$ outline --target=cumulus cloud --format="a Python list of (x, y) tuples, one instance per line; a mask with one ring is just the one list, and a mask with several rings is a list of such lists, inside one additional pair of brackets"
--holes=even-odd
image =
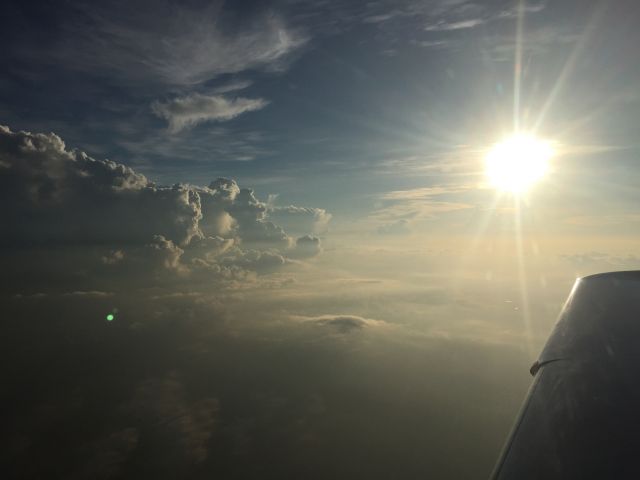
[(290, 243), (290, 239), (282, 228), (267, 219), (267, 205), (256, 198), (254, 191), (251, 189), (240, 189), (233, 203), (229, 209), (229, 213), (233, 216), (237, 223), (239, 234), (245, 243), (268, 244), (273, 244), (282, 247), (287, 247)]
[(123, 260), (124, 258), (124, 254), (122, 250), (113, 250), (102, 256), (102, 262), (105, 264), (115, 264)]
[(302, 207), (291, 205), (287, 206), (270, 207), (268, 211), (268, 218), (280, 225), (289, 232), (300, 235), (307, 234), (321, 234), (326, 232), (332, 216), (326, 210), (319, 208)]
[(217, 258), (223, 255), (231, 249), (237, 241), (233, 238), (224, 238), (220, 236), (204, 236), (192, 239), (187, 250), (184, 253), (181, 260), (186, 263), (191, 263), (195, 261), (201, 260), (209, 262), (215, 262)]
[(253, 99), (240, 97), (228, 98), (222, 95), (204, 95), (195, 93), (182, 97), (178, 97), (165, 102), (156, 101), (152, 103), (152, 111), (159, 117), (167, 120), (170, 131), (174, 133), (207, 121), (228, 121), (244, 113), (261, 109), (269, 103), (265, 100), (260, 98)]
[(198, 232), (198, 221), (202, 217), (197, 193), (185, 186), (160, 187), (128, 167), (108, 160), (96, 160), (81, 152), (67, 150), (63, 141), (54, 134), (33, 134), (26, 132), (12, 132), (6, 127), (0, 127), (0, 155), (8, 166), (0, 170), (0, 197), (7, 208), (5, 214), (0, 217), (0, 225), (3, 231), (3, 242), (25, 244), (80, 244), (145, 243), (160, 235), (178, 244), (187, 244)]
[(319, 255), (322, 251), (321, 240), (315, 236), (305, 235), (297, 239), (294, 247), (289, 255), (294, 258), (306, 258), (313, 257)]
[(238, 249), (232, 255), (225, 257), (222, 261), (224, 265), (233, 266), (239, 266), (249, 270), (261, 272), (273, 271), (283, 266), (287, 263), (287, 259), (283, 256), (275, 252), (253, 250), (243, 251)]
[(168, 240), (161, 235), (155, 235), (150, 243), (146, 245), (143, 251), (145, 254), (145, 263), (148, 263), (160, 266), (162, 270), (169, 270), (177, 272), (181, 270), (180, 258), (184, 252), (184, 250), (176, 245), (170, 240)]
[[(175, 279), (198, 275), (205, 280), (216, 275), (234, 279), (246, 277), (242, 270), (267, 272), (286, 265), (288, 256), (299, 258), (317, 255), (321, 251), (319, 239), (309, 236), (294, 241), (284, 228), (271, 220), (269, 205), (257, 198), (253, 190), (240, 187), (234, 179), (218, 178), (205, 187), (187, 185), (159, 186), (127, 166), (110, 161), (94, 159), (79, 151), (69, 150), (56, 134), (34, 134), (27, 132), (12, 132), (8, 127), (0, 127), (0, 198), (7, 209), (0, 218), (1, 242), (12, 253), (5, 258), (10, 270), (25, 277), (52, 278), (62, 273), (75, 282), (125, 275), (131, 280), (136, 276), (150, 275), (157, 279)], [(325, 210), (291, 206), (278, 213), (278, 218), (293, 224), (303, 218), (310, 229), (314, 223), (326, 224), (331, 216)], [(83, 285), (82, 290), (100, 290), (110, 285)], [(51, 253), (51, 248), (59, 249), (55, 255)]]

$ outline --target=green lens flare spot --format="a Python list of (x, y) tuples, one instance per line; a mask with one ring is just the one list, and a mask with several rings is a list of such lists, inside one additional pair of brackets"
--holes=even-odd
[(113, 314), (107, 314), (106, 319), (108, 321), (113, 321), (115, 317)]

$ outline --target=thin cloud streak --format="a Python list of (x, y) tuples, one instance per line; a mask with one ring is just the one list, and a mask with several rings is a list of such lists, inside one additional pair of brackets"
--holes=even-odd
[(220, 95), (204, 95), (195, 93), (182, 97), (175, 98), (166, 102), (154, 101), (151, 106), (153, 114), (168, 121), (170, 132), (176, 133), (186, 128), (191, 127), (207, 121), (228, 121), (244, 113), (262, 109), (269, 103), (265, 100), (260, 98), (255, 99), (242, 97), (230, 98)]

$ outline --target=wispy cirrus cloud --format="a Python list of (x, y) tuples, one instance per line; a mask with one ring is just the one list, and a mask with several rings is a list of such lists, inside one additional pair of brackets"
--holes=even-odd
[(486, 20), (479, 18), (472, 18), (472, 19), (450, 22), (444, 21), (442, 20), (434, 24), (428, 25), (425, 27), (425, 31), (450, 31), (466, 29), (475, 27), (484, 24)]
[(446, 3), (442, 10), (437, 21), (429, 24), (425, 27), (425, 31), (434, 32), (446, 32), (460, 30), (470, 29), (496, 21), (506, 19), (512, 19), (516, 18), (520, 15), (533, 14), (542, 12), (546, 6), (543, 2), (529, 5), (518, 5), (498, 10), (474, 4), (470, 2), (457, 2), (458, 5), (454, 4), (446, 9)]
[(431, 187), (426, 187), (404, 190), (397, 190), (388, 192), (382, 195), (382, 200), (427, 200), (439, 196), (455, 193), (459, 193), (468, 190), (468, 188), (464, 187), (433, 186)]
[[(499, 5), (461, 0), (436, 0), (432, 2), (388, 2), (384, 1), (370, 2), (366, 12), (360, 19), (362, 23), (372, 25), (384, 30), (390, 38), (404, 38), (410, 36), (409, 42), (414, 45), (427, 48), (457, 47), (459, 42), (457, 34), (482, 27), (500, 32), (502, 28), (501, 21), (507, 20), (512, 21), (520, 15), (538, 14), (547, 8), (546, 2), (538, 2), (525, 5)], [(426, 32), (427, 38), (422, 38), (419, 32)]]
[(212, 92), (216, 94), (221, 94), (245, 89), (251, 86), (253, 82), (249, 80), (236, 80), (231, 82), (227, 83), (215, 88)]
[(228, 121), (244, 113), (261, 109), (267, 105), (269, 101), (259, 98), (246, 98), (242, 97), (230, 98), (220, 95), (204, 95), (195, 93), (182, 97), (177, 97), (166, 102), (156, 101), (152, 103), (151, 107), (154, 114), (168, 121), (170, 131), (174, 133), (201, 123), (211, 121)]
[(473, 208), (473, 205), (467, 202), (463, 195), (472, 187), (462, 186), (433, 186), (413, 189), (386, 192), (379, 197), (380, 207), (370, 215), (370, 219), (378, 224), (378, 233), (411, 233), (411, 224), (421, 219), (438, 217), (443, 214)]
[[(109, 73), (110, 78), (126, 83), (156, 83), (178, 86), (195, 85), (224, 74), (262, 68), (272, 69), (281, 67), (287, 56), (307, 42), (303, 34), (290, 28), (281, 17), (274, 13), (260, 14), (250, 22), (246, 22), (234, 29), (223, 29), (227, 14), (218, 1), (205, 7), (182, 4), (138, 0), (134, 2), (117, 2), (106, 7), (96, 4), (75, 7), (75, 15), (70, 15), (63, 24), (64, 36), (52, 53), (54, 58), (65, 58), (64, 65), (84, 71)], [(147, 14), (151, 8), (155, 14), (151, 17)]]
[[(207, 172), (212, 162), (243, 162), (252, 161), (258, 157), (269, 157), (274, 155), (274, 142), (263, 131), (248, 129), (240, 129), (229, 123), (216, 122), (197, 130), (186, 128), (177, 135), (168, 135), (166, 130), (160, 129), (145, 135), (141, 134), (142, 130), (136, 130), (129, 133), (116, 143), (127, 152), (126, 158), (134, 164), (140, 172), (151, 172), (155, 175), (165, 178), (174, 178), (184, 171), (185, 165), (189, 164), (192, 171)], [(210, 181), (205, 172), (202, 182)], [(150, 159), (162, 160), (151, 164)], [(263, 181), (262, 177), (256, 177), (256, 181)]]

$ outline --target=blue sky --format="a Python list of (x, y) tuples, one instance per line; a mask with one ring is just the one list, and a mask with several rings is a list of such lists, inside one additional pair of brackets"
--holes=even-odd
[[(32, 3), (11, 5), (11, 21), (3, 28), (6, 68), (0, 99), (4, 122), (15, 129), (57, 132), (70, 146), (126, 164), (163, 183), (185, 182), (204, 184), (219, 176), (233, 177), (263, 194), (278, 194), (281, 202), (318, 205), (350, 216), (348, 205), (371, 209), (363, 195), (451, 182), (450, 176), (419, 173), (415, 168), (438, 164), (453, 154), (482, 166), (469, 152), (482, 150), (512, 129), (518, 8), (523, 10), (520, 118), (530, 128), (544, 112), (539, 132), (564, 143), (625, 149), (612, 162), (628, 164), (638, 150), (633, 126), (638, 113), (636, 82), (638, 71), (633, 3), (563, 2), (472, 2), (443, 0), (427, 2), (189, 2), (171, 5), (165, 2), (116, 2), (106, 7), (76, 1), (53, 5)], [(153, 105), (168, 105), (194, 96), (250, 102), (243, 106), (201, 106), (194, 98), (186, 108), (205, 110), (199, 119), (171, 127), (170, 114), (163, 116)]]

